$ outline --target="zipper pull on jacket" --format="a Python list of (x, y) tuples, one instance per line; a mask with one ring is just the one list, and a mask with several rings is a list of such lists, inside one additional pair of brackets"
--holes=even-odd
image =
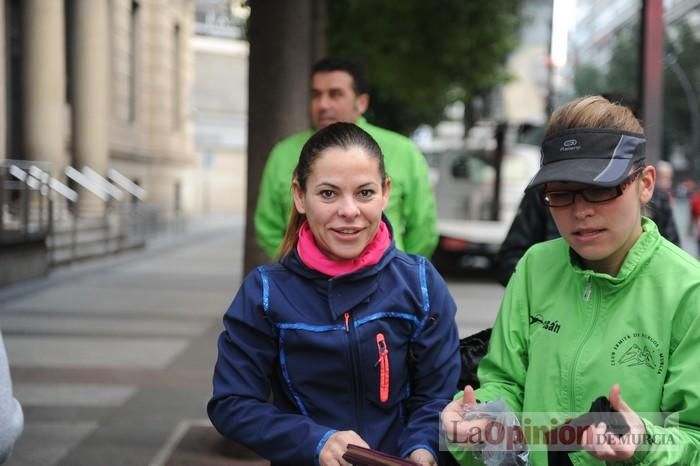
[(592, 278), (589, 274), (587, 278), (587, 283), (586, 287), (584, 291), (583, 298), (585, 302), (589, 302), (592, 290)]
[(376, 340), (378, 353), (378, 359), (374, 366), (379, 366), (379, 398), (380, 402), (385, 403), (388, 401), (389, 397), (390, 376), (389, 355), (389, 351), (384, 334), (379, 332), (376, 336)]

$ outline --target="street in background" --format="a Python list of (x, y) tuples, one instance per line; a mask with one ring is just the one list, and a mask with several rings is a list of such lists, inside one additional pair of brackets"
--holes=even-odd
[(500, 200), (498, 208), (498, 220), (492, 220), (492, 207), (496, 174), (494, 163), (495, 143), (493, 139), (493, 126), (483, 123), (471, 130), (463, 149), (451, 148), (425, 153), (431, 169), (438, 208), (440, 241), (432, 261), (443, 274), (453, 274), (469, 269), (490, 269), (497, 252), (506, 235), (528, 182), (539, 168), (539, 145), (517, 138), (516, 128), (509, 129), (504, 144), (504, 152), (501, 167)]

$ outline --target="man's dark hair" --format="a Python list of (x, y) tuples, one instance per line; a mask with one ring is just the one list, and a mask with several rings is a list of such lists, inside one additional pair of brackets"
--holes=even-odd
[(312, 76), (319, 72), (325, 72), (342, 71), (350, 74), (353, 80), (353, 89), (357, 95), (365, 94), (369, 94), (369, 85), (366, 73), (364, 67), (360, 64), (351, 60), (337, 57), (326, 57), (316, 62), (312, 69)]

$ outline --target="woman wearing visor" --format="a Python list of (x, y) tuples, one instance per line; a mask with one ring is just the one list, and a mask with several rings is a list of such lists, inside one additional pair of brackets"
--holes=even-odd
[[(696, 359), (700, 345), (700, 263), (660, 235), (656, 225), (642, 213), (654, 190), (655, 168), (645, 163), (643, 129), (630, 110), (596, 95), (571, 101), (553, 113), (542, 148), (542, 167), (527, 189), (543, 186), (543, 203), (548, 206), (562, 237), (532, 246), (521, 259), (509, 283), (493, 330), (488, 353), (479, 366), (480, 389), (465, 388), (443, 411), (442, 424), (454, 455), (463, 464), (480, 464), (470, 451), (489, 443), (495, 436), (487, 431), (488, 418), (464, 414), (465, 410), (479, 410), (478, 404), (502, 399), (520, 419), (521, 430), (528, 443), (530, 464), (548, 465), (547, 453), (554, 443), (564, 452), (565, 464), (592, 465), (606, 462), (651, 465), (700, 465), (700, 373)], [(589, 411), (593, 400), (607, 395), (613, 408), (621, 413), (630, 432), (617, 436), (603, 421), (577, 427), (563, 439), (544, 434)]]

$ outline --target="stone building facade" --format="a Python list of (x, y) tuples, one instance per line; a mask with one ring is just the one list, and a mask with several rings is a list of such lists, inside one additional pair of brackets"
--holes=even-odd
[(195, 70), (192, 91), (193, 121), (195, 146), (200, 162), (200, 202), (202, 212), (209, 213), (243, 215), (245, 211), (247, 159), (248, 101), (248, 74), (249, 46), (243, 35), (243, 26), (246, 10), (235, 11), (230, 0), (195, 0), (195, 32), (192, 43)]
[(118, 170), (147, 191), (147, 201), (160, 207), (165, 214), (186, 214), (197, 208), (198, 164), (194, 149), (190, 107), (190, 92), (193, 64), (191, 45), (194, 13), (192, 0), (0, 0), (0, 159), (49, 162), (52, 176), (65, 181), (64, 168), (71, 165), (80, 171), (85, 165), (104, 175), (109, 167)]

